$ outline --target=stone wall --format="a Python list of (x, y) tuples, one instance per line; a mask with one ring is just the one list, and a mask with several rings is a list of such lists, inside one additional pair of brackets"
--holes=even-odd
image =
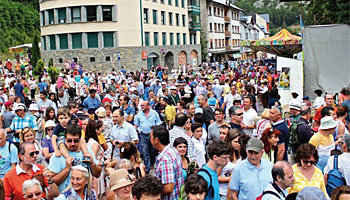
[[(104, 48), (94, 49), (78, 49), (60, 50), (56, 50), (42, 51), (42, 56), (46, 66), (51, 58), (55, 67), (63, 67), (66, 60), (70, 61), (75, 57), (84, 67), (84, 69), (93, 70), (100, 72), (109, 72), (113, 68), (119, 68), (124, 65), (126, 69), (134, 71), (138, 70), (142, 67), (147, 69), (147, 59), (143, 60), (142, 57), (142, 51), (146, 51), (148, 56), (152, 53), (159, 56), (159, 62), (163, 67), (165, 60), (165, 55), (169, 52), (173, 53), (174, 57), (174, 66), (178, 66), (178, 57), (179, 53), (183, 51), (186, 52), (187, 63), (191, 65), (190, 57), (191, 51), (195, 50), (198, 54), (197, 64), (201, 64), (201, 50), (200, 44), (195, 45), (186, 45), (164, 46), (135, 47)], [(106, 61), (106, 57), (110, 57), (110, 61)], [(120, 55), (120, 59), (118, 61), (118, 55)], [(89, 60), (94, 58), (94, 62)]]

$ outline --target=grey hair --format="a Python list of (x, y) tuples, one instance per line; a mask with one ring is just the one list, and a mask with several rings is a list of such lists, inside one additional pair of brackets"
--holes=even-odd
[(89, 174), (88, 170), (84, 167), (80, 165), (76, 165), (78, 166), (74, 166), (70, 169), (72, 170), (70, 171), (77, 170), (84, 172), (84, 177), (88, 179), (89, 178)]
[(276, 110), (277, 114), (281, 115), (279, 114), (281, 114), (281, 110), (276, 106), (272, 106), (271, 110)]
[(206, 95), (200, 94), (202, 95), (198, 95), (200, 96), (205, 100), (207, 100), (208, 99)]
[(23, 182), (22, 189), (22, 194), (25, 196), (27, 189), (29, 189), (35, 186), (36, 185), (38, 186), (41, 192), (43, 192), (41, 185), (39, 181), (35, 179), (30, 179), (32, 180), (27, 180)]
[(346, 133), (343, 137), (343, 141), (346, 145), (346, 151), (349, 152), (350, 152), (350, 134), (348, 133)]
[(301, 107), (300, 115), (303, 116), (307, 115), (308, 114), (310, 110), (309, 106), (305, 105)]
[(239, 109), (241, 109), (241, 107), (239, 106), (231, 106), (229, 109), (229, 115), (230, 117), (235, 114), (237, 113), (235, 112)]
[(126, 159), (121, 159), (116, 166), (116, 169), (123, 169), (127, 167), (134, 168), (133, 164), (130, 160)]
[(4, 137), (7, 137), (7, 133), (6, 129), (0, 129), (0, 132), (3, 132), (4, 133)]

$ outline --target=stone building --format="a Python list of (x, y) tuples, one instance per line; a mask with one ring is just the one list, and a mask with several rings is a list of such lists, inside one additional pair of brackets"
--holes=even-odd
[(61, 67), (67, 61), (75, 60), (86, 68), (104, 72), (108, 71), (113, 67), (125, 66), (131, 70), (136, 70), (142, 67), (150, 69), (152, 66), (165, 65), (171, 68), (184, 64), (197, 65), (201, 63), (200, 33), (200, 23), (197, 18), (199, 7), (196, 0), (88, 0), (81, 1), (76, 0), (40, 0), (40, 17), (42, 52), (42, 57), (46, 64), (51, 60), (56, 67)]

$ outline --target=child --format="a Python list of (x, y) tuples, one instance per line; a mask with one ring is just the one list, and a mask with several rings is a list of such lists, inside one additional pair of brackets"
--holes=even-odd
[(184, 190), (186, 195), (188, 199), (189, 200), (196, 200), (201, 199), (199, 200), (204, 200), (205, 197), (207, 193), (208, 188), (208, 184), (205, 179), (201, 176), (195, 173), (190, 175), (189, 176), (185, 181), (184, 188)]
[(202, 126), (200, 123), (196, 122), (194, 122), (191, 126), (191, 130), (193, 134), (192, 140), (193, 140), (195, 150), (193, 151), (196, 152), (196, 153), (194, 157), (200, 167), (206, 163), (205, 156), (205, 152), (206, 154), (204, 143), (202, 139), (201, 138), (203, 133), (202, 130)]
[[(70, 159), (72, 158), (69, 154), (67, 148), (66, 148), (64, 143), (65, 129), (67, 128), (70, 118), (70, 113), (68, 109), (66, 108), (59, 108), (58, 111), (57, 117), (59, 124), (54, 128), (52, 138), (52, 145), (54, 150), (54, 154), (59, 158), (62, 154), (66, 159)], [(82, 149), (84, 156), (89, 157), (90, 153), (88, 152), (86, 144), (84, 139), (81, 139), (81, 144), (80, 148)]]

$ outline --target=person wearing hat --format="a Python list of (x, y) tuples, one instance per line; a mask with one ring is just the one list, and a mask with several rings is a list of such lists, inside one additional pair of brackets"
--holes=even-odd
[(310, 100), (309, 96), (305, 96), (302, 98), (303, 102), (304, 103), (309, 106), (311, 107), (312, 105), (310, 101)]
[(177, 92), (177, 87), (175, 86), (171, 86), (170, 89), (170, 94), (168, 96), (172, 102), (173, 105), (177, 105), (177, 103), (180, 99), (180, 97), (178, 93)]
[[(1, 127), (6, 129), (7, 128), (11, 125), (13, 119), (16, 115), (12, 112), (13, 104), (14, 103), (10, 101), (6, 101), (4, 104), (4, 108), (5, 108), (2, 116), (1, 117)], [(11, 138), (9, 139), (12, 139), (12, 135), (11, 133)]]
[[(325, 167), (333, 149), (335, 148), (335, 144), (333, 134), (334, 131), (337, 126), (337, 124), (333, 118), (334, 117), (328, 116), (326, 116), (321, 119), (321, 124), (319, 128), (318, 127), (318, 132), (313, 135), (310, 140), (309, 143), (316, 147), (317, 151), (318, 151), (319, 159), (317, 163), (318, 168), (319, 168), (323, 171), (324, 167)], [(339, 141), (335, 142), (338, 143)]]
[(52, 144), (51, 139), (53, 132), (53, 130), (56, 125), (56, 123), (52, 120), (47, 120), (49, 121), (45, 122), (45, 128), (44, 132), (45, 136), (42, 140), (41, 143), (42, 147), (42, 151), (43, 155), (48, 163), (49, 163), (49, 160), (54, 152), (54, 150)]
[(107, 196), (107, 200), (131, 200), (133, 199), (132, 194), (132, 185), (133, 187), (135, 177), (131, 176), (126, 169), (118, 169), (110, 175), (110, 191)]
[[(320, 125), (320, 121), (322, 117), (322, 115), (321, 111), (326, 107), (333, 107), (335, 113), (337, 112), (337, 108), (338, 107), (334, 106), (334, 98), (332, 94), (328, 93), (324, 95), (324, 98), (325, 104), (321, 106), (317, 109), (313, 119), (313, 126), (317, 131), (317, 127)], [(314, 106), (316, 107), (315, 104)]]
[(325, 99), (321, 97), (321, 96), (323, 92), (323, 91), (319, 89), (315, 89), (317, 90), (314, 90), (314, 92), (317, 96), (314, 101), (314, 107), (317, 109), (320, 107), (325, 105), (327, 103), (323, 100)]
[(301, 107), (299, 103), (293, 103), (289, 105), (290, 112), (291, 114), (290, 118), (291, 122), (298, 120), (300, 117), (300, 111)]
[(101, 103), (101, 99), (98, 97), (100, 96), (96, 96), (96, 89), (93, 89), (93, 88), (89, 90), (90, 95), (85, 99), (83, 103), (84, 109), (84, 110), (88, 112), (89, 116), (93, 121), (94, 118), (95, 110), (100, 107)]
[(48, 86), (46, 82), (46, 79), (43, 77), (38, 85), (39, 91), (41, 92), (45, 91), (46, 93), (48, 90)]
[(273, 181), (272, 177), (271, 172), (273, 166), (271, 162), (262, 158), (264, 146), (263, 142), (259, 139), (255, 137), (252, 137), (247, 144), (246, 150), (247, 154), (247, 158), (234, 168), (233, 173), (230, 180), (228, 193), (232, 199), (237, 200), (247, 200), (256, 199), (256, 197), (260, 196), (266, 187)]

